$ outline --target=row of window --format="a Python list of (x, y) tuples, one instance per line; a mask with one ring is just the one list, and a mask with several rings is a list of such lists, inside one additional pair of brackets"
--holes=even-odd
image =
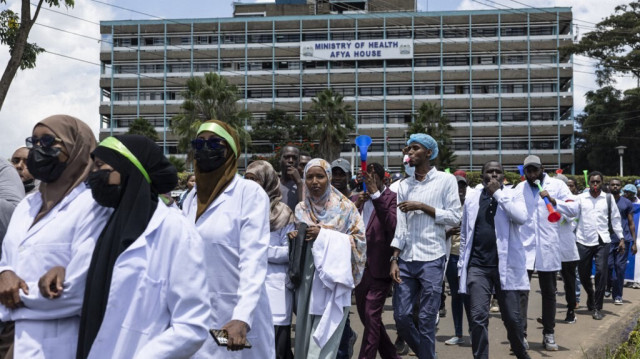
[(350, 31), (290, 33), (275, 33), (275, 42), (273, 34), (231, 34), (227, 33), (218, 35), (168, 36), (164, 42), (162, 36), (144, 36), (139, 40), (137, 36), (115, 38), (114, 43), (116, 47), (147, 46), (159, 46), (170, 45), (174, 46), (195, 44), (200, 45), (225, 44), (266, 43), (281, 43), (307, 41), (352, 40), (361, 40), (391, 38), (396, 39), (433, 39), (442, 38), (446, 39), (457, 38), (468, 38), (470, 33), (472, 38), (493, 37), (502, 36), (506, 37), (521, 36), (543, 36), (556, 35), (558, 27), (551, 25), (544, 26), (532, 26), (528, 28), (524, 26), (504, 27), (499, 29), (495, 27), (487, 28), (471, 28), (471, 32), (468, 27), (438, 29), (438, 28), (406, 30), (368, 31)]
[[(219, 67), (217, 62), (199, 62), (193, 64), (193, 72), (202, 72), (233, 71), (257, 71), (286, 70), (313, 69), (326, 69), (330, 66), (333, 69), (380, 68), (385, 66), (384, 60), (346, 61), (329, 62), (325, 61), (286, 61), (278, 60), (276, 61), (252, 61), (248, 62), (240, 61), (222, 61)], [(463, 66), (476, 65), (497, 65), (499, 58), (501, 63), (505, 65), (524, 64), (528, 61), (532, 64), (556, 64), (557, 56), (550, 54), (541, 54), (539, 55), (506, 55), (501, 57), (480, 55), (480, 56), (432, 57), (401, 60), (386, 60), (387, 68), (404, 67), (412, 67), (412, 60), (414, 67)], [(182, 62), (180, 63), (167, 63), (166, 68), (167, 73), (191, 73), (191, 62)], [(149, 64), (140, 64), (140, 73), (164, 73), (165, 66), (161, 63)], [(115, 74), (138, 74), (138, 68), (137, 64), (114, 65)]]
[(480, 138), (472, 140), (474, 142), (464, 141), (456, 141), (459, 140), (454, 138), (453, 149), (457, 151), (468, 151), (472, 149), (475, 151), (484, 150), (497, 150), (500, 148), (503, 150), (526, 150), (530, 148), (534, 150), (548, 150), (567, 149), (571, 149), (571, 138), (567, 137), (561, 138), (560, 144), (557, 140), (539, 140), (534, 138), (531, 140), (530, 147), (526, 137), (521, 138), (511, 139), (502, 139), (501, 144), (497, 141), (485, 141)]

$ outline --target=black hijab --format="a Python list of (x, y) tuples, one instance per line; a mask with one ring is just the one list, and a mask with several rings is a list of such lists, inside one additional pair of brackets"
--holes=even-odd
[(144, 136), (134, 135), (115, 136), (137, 160), (147, 172), (151, 182), (149, 183), (139, 168), (128, 158), (117, 150), (105, 146), (105, 140), (92, 152), (92, 157), (98, 157), (121, 174), (121, 198), (119, 203), (97, 241), (88, 272), (81, 317), (77, 353), (77, 358), (87, 358), (102, 323), (107, 304), (114, 265), (118, 256), (145, 231), (158, 204), (158, 195), (173, 190), (178, 182), (176, 169), (167, 159), (160, 148), (152, 141)]

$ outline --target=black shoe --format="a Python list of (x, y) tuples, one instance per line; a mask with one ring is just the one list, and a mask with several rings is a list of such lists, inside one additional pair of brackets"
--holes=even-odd
[(439, 310), (439, 314), (440, 318), (442, 318), (446, 317), (447, 311), (445, 308), (443, 308)]
[(592, 317), (595, 320), (601, 320), (603, 319), (603, 315), (599, 309), (595, 309), (593, 312)]
[(405, 341), (400, 338), (398, 338), (395, 342), (395, 346), (397, 354), (401, 356), (404, 356), (408, 354), (410, 349), (408, 345)]
[(564, 320), (564, 322), (568, 324), (572, 324), (576, 323), (576, 318), (575, 314), (573, 310), (568, 310), (567, 313), (566, 317)]
[(542, 317), (537, 317), (536, 320), (538, 323), (543, 324), (543, 320)]

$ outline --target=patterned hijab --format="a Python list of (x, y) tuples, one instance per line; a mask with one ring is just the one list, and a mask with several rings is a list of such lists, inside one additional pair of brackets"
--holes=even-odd
[[(304, 200), (296, 207), (295, 214), (296, 223), (305, 223), (309, 225), (319, 225), (324, 228), (333, 230), (350, 235), (356, 247), (352, 249), (352, 272), (356, 285), (360, 282), (366, 260), (365, 228), (363, 219), (352, 201), (345, 196), (331, 185), (331, 166), (326, 160), (316, 158), (311, 160), (306, 166), (304, 172)], [(307, 172), (314, 167), (321, 167), (327, 175), (327, 188), (321, 197), (314, 198), (306, 184)]]
[(93, 163), (91, 159), (90, 154), (95, 148), (97, 144), (93, 133), (87, 124), (74, 117), (66, 115), (56, 115), (45, 118), (33, 127), (42, 126), (46, 127), (62, 140), (62, 144), (68, 155), (67, 165), (61, 175), (56, 181), (49, 183), (41, 182), (39, 189), (42, 196), (42, 206), (35, 218), (32, 225), (39, 221), (42, 218), (76, 187), (85, 181), (91, 169)]
[(194, 163), (197, 191), (196, 195), (197, 203), (196, 221), (206, 210), (209, 206), (224, 190), (233, 180), (237, 171), (237, 153), (240, 153), (239, 139), (236, 131), (230, 126), (223, 122), (215, 120), (204, 122), (199, 129), (198, 134), (207, 130), (205, 128), (213, 126), (219, 129), (212, 131), (222, 138), (227, 142), (226, 162), (219, 168), (209, 173), (201, 173), (195, 161)]
[(251, 173), (259, 180), (257, 181), (268, 194), (270, 201), (270, 231), (273, 232), (281, 229), (293, 221), (293, 214), (290, 208), (285, 204), (281, 202), (280, 182), (277, 174), (270, 163), (262, 160), (258, 160), (251, 163), (247, 168), (246, 173)]

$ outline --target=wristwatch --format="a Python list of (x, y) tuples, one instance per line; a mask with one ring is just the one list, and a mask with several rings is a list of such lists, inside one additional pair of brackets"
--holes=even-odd
[(399, 258), (397, 256), (393, 256), (390, 258), (390, 262), (396, 261), (397, 262)]

